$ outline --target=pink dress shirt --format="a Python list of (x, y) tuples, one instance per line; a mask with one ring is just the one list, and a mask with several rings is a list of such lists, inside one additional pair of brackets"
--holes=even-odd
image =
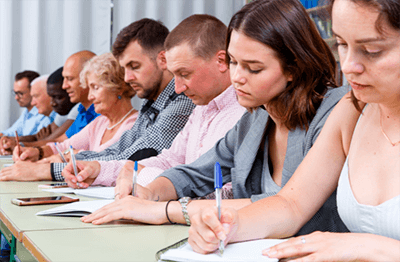
[[(187, 164), (191, 163), (214, 146), (214, 144), (226, 134), (236, 123), (241, 117), (246, 109), (237, 102), (236, 93), (232, 85), (222, 93), (211, 101), (208, 105), (198, 106), (194, 109), (185, 126), (175, 139), (169, 149), (165, 149), (157, 156), (139, 161), (139, 164), (145, 166), (138, 175), (138, 183), (143, 186), (151, 182), (165, 170), (181, 164)], [(115, 181), (122, 167), (127, 162), (126, 161), (99, 161), (101, 168), (101, 172), (93, 184), (99, 184), (108, 186), (115, 185)], [(225, 186), (224, 192), (232, 191), (230, 183)], [(224, 198), (233, 198), (229, 196), (225, 193)]]
[[(68, 139), (62, 142), (57, 144), (61, 151), (65, 151), (71, 145), (74, 149), (87, 150), (99, 152), (105, 149), (113, 144), (118, 141), (123, 132), (131, 128), (135, 122), (138, 116), (138, 112), (136, 112), (124, 120), (122, 124), (119, 126), (118, 130), (111, 139), (101, 145), (101, 141), (106, 130), (109, 125), (109, 121), (107, 117), (101, 115), (95, 119), (89, 124), (79, 132)], [(54, 143), (47, 143), (47, 146), (51, 147), (54, 154), (58, 154), (56, 149)]]

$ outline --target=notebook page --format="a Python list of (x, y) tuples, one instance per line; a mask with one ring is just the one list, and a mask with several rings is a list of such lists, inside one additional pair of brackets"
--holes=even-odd
[(74, 213), (81, 214), (84, 212), (92, 213), (106, 205), (111, 203), (114, 201), (112, 200), (95, 200), (93, 201), (82, 201), (66, 204), (61, 206), (38, 212), (36, 215), (60, 215), (64, 214), (73, 215)]
[(202, 261), (206, 262), (211, 261), (211, 262), (224, 261), (268, 261), (278, 261), (278, 259), (272, 258), (267, 257), (262, 255), (262, 250), (272, 246), (280, 243), (287, 240), (275, 239), (262, 239), (258, 240), (236, 243), (227, 245), (224, 252), (223, 256), (219, 256), (219, 250), (214, 253), (205, 255), (194, 252), (191, 247), (188, 243), (181, 247), (176, 249), (171, 249), (161, 255), (161, 260), (184, 261)]
[(110, 187), (92, 186), (94, 187), (89, 187), (86, 189), (82, 189), (64, 188), (44, 189), (42, 189), (43, 191), (57, 193), (73, 193), (77, 195), (104, 199), (114, 199), (114, 187)]

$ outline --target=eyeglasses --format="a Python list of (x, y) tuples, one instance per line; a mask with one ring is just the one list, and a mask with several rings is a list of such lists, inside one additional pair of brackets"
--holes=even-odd
[(14, 97), (15, 95), (18, 96), (20, 98), (25, 94), (28, 92), (22, 92), (16, 91), (18, 92), (13, 91)]

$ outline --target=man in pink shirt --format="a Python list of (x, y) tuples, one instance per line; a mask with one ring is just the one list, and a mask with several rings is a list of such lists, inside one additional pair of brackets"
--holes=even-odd
[[(241, 117), (245, 110), (237, 101), (235, 91), (230, 81), (229, 69), (226, 63), (225, 40), (226, 26), (216, 18), (208, 15), (192, 15), (180, 23), (168, 36), (164, 44), (166, 52), (167, 66), (168, 70), (174, 74), (175, 80), (175, 93), (183, 93), (197, 105), (184, 128), (173, 141), (172, 145), (169, 149), (165, 149), (157, 156), (139, 161), (139, 168), (138, 183), (143, 186), (148, 184), (165, 170), (178, 165), (191, 163), (208, 150), (233, 127)], [(83, 174), (80, 185), (87, 186), (94, 179), (93, 185), (101, 185), (112, 186), (116, 184), (116, 198), (121, 198), (130, 194), (132, 190), (132, 176), (134, 161), (99, 161), (102, 170), (92, 168)], [(70, 186), (75, 186), (72, 174), (67, 166), (63, 171), (63, 175)], [(225, 199), (231, 197), (230, 184), (225, 186), (224, 195)]]

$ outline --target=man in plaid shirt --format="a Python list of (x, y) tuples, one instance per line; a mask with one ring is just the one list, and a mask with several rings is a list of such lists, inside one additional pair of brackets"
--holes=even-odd
[[(156, 155), (164, 148), (169, 148), (175, 137), (184, 126), (195, 105), (183, 94), (176, 94), (174, 90), (174, 82), (173, 75), (167, 70), (164, 47), (164, 41), (169, 32), (167, 28), (159, 22), (149, 19), (143, 19), (133, 23), (121, 30), (113, 46), (113, 52), (120, 64), (125, 70), (125, 81), (129, 83), (136, 92), (139, 97), (144, 99), (138, 118), (131, 130), (126, 131), (121, 137), (119, 141), (102, 152), (95, 152), (87, 151), (76, 154), (77, 160), (89, 161), (93, 160), (102, 161), (127, 159), (138, 160)], [(28, 161), (17, 161), (12, 168), (1, 171), (0, 180), (63, 180), (61, 173), (66, 163), (32, 163)], [(37, 149), (33, 148), (25, 151), (19, 156), (13, 155), (16, 160), (22, 160), (38, 161), (40, 155)]]

